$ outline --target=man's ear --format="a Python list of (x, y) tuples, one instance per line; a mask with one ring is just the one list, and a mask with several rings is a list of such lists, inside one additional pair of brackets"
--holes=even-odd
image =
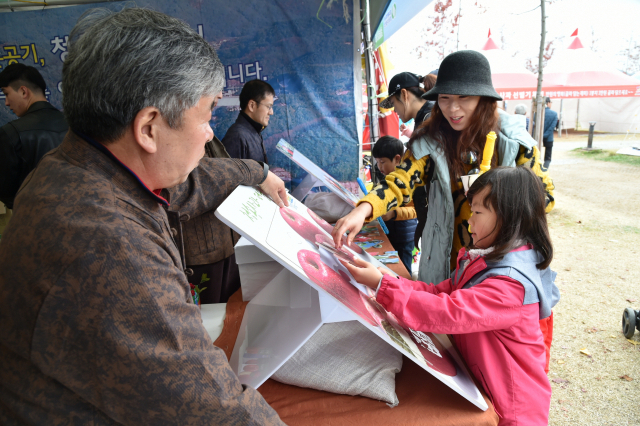
[(253, 100), (249, 100), (249, 101), (247, 104), (247, 108), (246, 108), (249, 112), (253, 113), (257, 108), (257, 103)]
[(150, 154), (156, 153), (159, 141), (160, 127), (163, 119), (159, 110), (155, 107), (151, 106), (141, 109), (136, 115), (133, 122), (133, 132), (136, 143), (145, 151)]
[(400, 164), (402, 160), (402, 156), (398, 154), (396, 154), (395, 158), (394, 156), (394, 161), (396, 164)]
[(20, 95), (22, 99), (27, 99), (30, 97), (31, 93), (30, 89), (25, 86), (21, 86), (18, 90), (18, 94)]

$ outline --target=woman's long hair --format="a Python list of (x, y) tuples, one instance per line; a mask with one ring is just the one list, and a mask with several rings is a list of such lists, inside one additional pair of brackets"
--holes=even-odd
[(523, 241), (531, 244), (542, 256), (542, 261), (535, 266), (542, 270), (549, 266), (553, 257), (553, 248), (548, 228), (545, 207), (545, 193), (541, 180), (527, 167), (496, 167), (481, 175), (473, 184), (466, 195), (470, 204), (475, 197), (487, 187), (488, 191), (483, 201), (484, 206), (493, 210), (497, 217), (496, 223), (497, 233), (492, 245), (494, 250), (485, 256), (487, 261), (493, 261), (501, 259)]
[[(497, 110), (497, 101), (487, 97), (480, 97), (478, 104), (472, 115), (469, 126), (461, 131), (454, 130), (444, 116), (437, 101), (432, 109), (430, 117), (414, 131), (408, 145), (410, 149), (414, 141), (426, 135), (435, 140), (439, 144), (446, 156), (452, 181), (465, 174), (463, 159), (463, 155), (469, 152), (474, 152), (477, 156), (479, 165), (482, 160), (483, 149), (486, 141), (486, 135), (491, 131), (499, 132), (499, 116)], [(492, 159), (492, 166), (497, 165), (497, 149)]]

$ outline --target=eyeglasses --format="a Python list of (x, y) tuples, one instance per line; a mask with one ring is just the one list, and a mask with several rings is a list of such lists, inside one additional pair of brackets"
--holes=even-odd
[(264, 106), (267, 107), (268, 111), (273, 111), (273, 106), (274, 106), (273, 104), (271, 105), (260, 103), (259, 104)]

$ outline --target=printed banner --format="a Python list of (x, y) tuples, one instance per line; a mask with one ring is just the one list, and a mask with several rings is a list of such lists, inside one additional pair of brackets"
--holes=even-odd
[[(595, 87), (592, 86), (578, 87), (571, 87), (543, 88), (542, 92), (542, 96), (558, 99), (620, 97), (631, 97), (640, 96), (640, 85), (636, 86)], [(529, 100), (536, 97), (536, 90), (499, 89), (499, 94), (505, 101), (514, 100)]]
[[(257, 0), (189, 2), (137, 0), (134, 5), (160, 11), (185, 21), (216, 48), (225, 69), (226, 85), (223, 90), (224, 97), (215, 110), (211, 125), (220, 140), (236, 119), (239, 112), (239, 94), (245, 82), (254, 79), (262, 79), (274, 87), (277, 98), (270, 124), (263, 132), (268, 158), (273, 159), (271, 166), (284, 169), (283, 177), (294, 180), (305, 174), (287, 158), (275, 154), (275, 145), (280, 138), (285, 138), (293, 145), (304, 144), (307, 156), (340, 181), (355, 181), (358, 171), (358, 142), (354, 95), (354, 37), (352, 9), (319, 7), (321, 2), (300, 2), (296, 0)], [(47, 83), (47, 97), (55, 107), (62, 109), (61, 79), (62, 66), (67, 54), (69, 33), (77, 20), (88, 9), (100, 7), (116, 10), (132, 6), (131, 2), (112, 2), (0, 14), (0, 70), (12, 63), (24, 63), (38, 68)], [(7, 107), (0, 107), (0, 126), (17, 118)]]

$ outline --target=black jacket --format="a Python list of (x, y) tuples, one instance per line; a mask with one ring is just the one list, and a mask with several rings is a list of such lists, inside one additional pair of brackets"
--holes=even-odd
[(231, 158), (244, 159), (252, 159), (259, 162), (268, 163), (265, 147), (261, 133), (264, 127), (250, 118), (245, 113), (240, 112), (236, 121), (229, 129), (222, 140), (223, 144)]
[(40, 101), (31, 105), (24, 116), (7, 124), (0, 128), (0, 199), (7, 207), (12, 209), (15, 196), (24, 180), (48, 151), (60, 145), (68, 130), (68, 126), (62, 113), (46, 101)]
[(417, 129), (430, 115), (433, 108), (435, 104), (435, 101), (426, 101), (420, 109), (416, 115), (415, 122), (415, 127), (413, 128)]

